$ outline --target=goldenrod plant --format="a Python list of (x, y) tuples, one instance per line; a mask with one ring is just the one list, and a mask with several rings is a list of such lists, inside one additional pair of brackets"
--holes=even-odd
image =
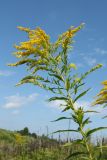
[(107, 80), (105, 81), (104, 81), (101, 83), (105, 86), (100, 90), (99, 94), (98, 94), (96, 99), (94, 103), (92, 104), (95, 105), (100, 105), (104, 104), (105, 107), (107, 104)]
[[(107, 80), (106, 80), (102, 82), (103, 87), (104, 86), (97, 95), (95, 100), (92, 104), (92, 106), (101, 105), (105, 108), (106, 106), (107, 108)], [(107, 118), (107, 115), (103, 116), (103, 120), (105, 118)]]
[[(69, 117), (60, 117), (54, 121), (57, 121), (71, 119), (78, 127), (75, 129), (71, 128), (67, 130), (59, 130), (53, 133), (64, 132), (74, 132), (79, 133), (81, 138), (74, 141), (73, 145), (77, 145), (77, 144), (83, 147), (85, 151), (77, 151), (70, 154), (67, 158), (68, 159), (76, 157), (80, 160), (86, 159), (89, 160), (100, 160), (99, 156), (95, 157), (96, 156), (95, 151), (99, 149), (96, 147), (92, 149), (89, 140), (90, 136), (95, 132), (102, 129), (104, 129), (107, 127), (102, 127), (90, 129), (86, 126), (91, 123), (90, 118), (87, 114), (89, 112), (95, 112), (91, 110), (86, 110), (83, 106), (77, 107), (76, 106), (77, 101), (85, 95), (86, 95), (90, 88), (84, 90), (84, 86), (85, 84), (84, 79), (91, 73), (102, 67), (101, 63), (95, 66), (88, 71), (82, 74), (77, 74), (77, 66), (67, 57), (70, 53), (72, 46), (73, 42), (73, 38), (78, 31), (83, 28), (84, 24), (79, 25), (81, 26), (75, 27), (71, 27), (65, 32), (59, 36), (57, 40), (53, 44), (50, 40), (50, 36), (45, 33), (45, 31), (40, 28), (37, 28), (33, 30), (26, 28), (22, 27), (18, 27), (21, 31), (25, 31), (28, 36), (28, 41), (20, 42), (19, 46), (15, 44), (15, 48), (18, 50), (14, 54), (20, 61), (9, 65), (12, 66), (18, 66), (24, 64), (27, 66), (27, 70), (31, 73), (22, 79), (17, 85), (20, 85), (26, 83), (30, 83), (40, 87), (51, 92), (54, 96), (49, 99), (49, 102), (53, 101), (60, 100), (62, 106), (64, 107), (63, 112), (70, 110), (72, 111)], [(68, 146), (72, 145), (70, 142), (64, 146)]]

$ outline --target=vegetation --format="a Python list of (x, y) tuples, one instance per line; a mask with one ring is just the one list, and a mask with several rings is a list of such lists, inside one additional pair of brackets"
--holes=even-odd
[[(60, 117), (54, 121), (70, 119), (75, 123), (77, 127), (76, 129), (72, 128), (55, 131), (54, 133), (73, 132), (78, 133), (81, 138), (69, 143), (66, 143), (64, 146), (69, 148), (73, 146), (74, 149), (68, 150), (70, 154), (66, 154), (67, 157), (64, 159), (77, 159), (81, 160), (85, 159), (90, 160), (99, 160), (102, 158), (102, 154), (103, 146), (95, 146), (91, 144), (89, 140), (91, 135), (97, 131), (104, 129), (107, 129), (107, 127), (101, 127), (89, 129), (87, 126), (90, 123), (92, 123), (87, 113), (92, 112), (97, 112), (92, 110), (87, 110), (82, 106), (76, 107), (76, 104), (80, 98), (86, 95), (90, 88), (86, 89), (84, 79), (91, 73), (102, 67), (101, 63), (95, 66), (85, 73), (79, 74), (76, 71), (76, 64), (72, 63), (68, 57), (70, 49), (72, 49), (73, 38), (78, 31), (84, 26), (82, 24), (76, 28), (72, 27), (61, 35), (58, 38), (54, 43), (50, 43), (50, 37), (42, 29), (38, 28), (32, 30), (28, 28), (18, 27), (21, 30), (27, 32), (28, 36), (28, 41), (24, 42), (21, 42), (19, 46), (15, 45), (15, 47), (17, 50), (15, 53), (16, 57), (20, 59), (19, 61), (13, 64), (10, 64), (10, 66), (16, 66), (24, 64), (28, 67), (30, 74), (22, 79), (18, 84), (18, 85), (26, 83), (31, 83), (42, 88), (51, 92), (53, 96), (48, 100), (49, 102), (53, 101), (60, 100), (61, 104), (60, 105), (64, 107), (63, 112), (67, 111), (71, 111), (69, 117)], [(60, 155), (62, 160), (65, 156), (65, 155), (62, 151)], [(24, 131), (28, 134), (28, 130)], [(46, 157), (47, 160), (51, 158)], [(50, 154), (52, 159), (51, 153), (47, 153)], [(53, 152), (54, 150), (56, 148), (53, 148)], [(67, 149), (63, 150), (64, 151)]]
[[(20, 131), (13, 131), (15, 132), (4, 130), (5, 129), (0, 129), (0, 160), (40, 160), (61, 160), (66, 158), (69, 154), (70, 153), (74, 153), (74, 151), (83, 151), (85, 150), (78, 145), (74, 144), (73, 145), (73, 141), (71, 141), (72, 145), (68, 148), (64, 147), (64, 145), (68, 142), (60, 139), (57, 140), (57, 139), (50, 138), (44, 135), (40, 136), (35, 133), (37, 136), (38, 137), (34, 138), (29, 131), (29, 135), (23, 134), (23, 137), (20, 133)], [(105, 160), (107, 159), (107, 155), (106, 150), (103, 150), (102, 159), (100, 160)], [(107, 139), (103, 137), (102, 142), (104, 145), (105, 147), (107, 144)], [(95, 145), (90, 142), (92, 148), (95, 147)], [(96, 147), (99, 147), (100, 142), (98, 141)], [(77, 158), (73, 157), (69, 159), (77, 160)], [(24, 127), (23, 132), (25, 129)], [(22, 133), (22, 130), (21, 131)]]

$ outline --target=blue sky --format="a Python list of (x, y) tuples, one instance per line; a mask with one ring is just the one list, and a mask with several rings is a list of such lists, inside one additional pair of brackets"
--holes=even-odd
[[(106, 19), (107, 11), (107, 0), (100, 1), (102, 0), (55, 0), (26, 0), (12, 0), (8, 1), (4, 0), (0, 0), (0, 40), (1, 44), (0, 51), (1, 56), (0, 71), (0, 128), (3, 128), (13, 130), (21, 129), (27, 125), (31, 131), (41, 132), (46, 132), (46, 126), (49, 126), (49, 132), (61, 128), (68, 127), (68, 123), (51, 123), (50, 121), (56, 118), (61, 115), (61, 111), (57, 107), (58, 104), (55, 103), (51, 104), (47, 104), (46, 100), (50, 94), (35, 86), (31, 85), (24, 85), (19, 87), (15, 87), (15, 85), (21, 78), (27, 74), (24, 67), (12, 68), (7, 66), (8, 63), (17, 61), (16, 60), (12, 53), (14, 50), (13, 45), (17, 43), (26, 39), (26, 35), (22, 32), (17, 29), (17, 26), (21, 26), (33, 28), (39, 26), (47, 32), (51, 36), (51, 40), (54, 41), (56, 40), (58, 35), (65, 31), (72, 25), (77, 26), (84, 21), (85, 25), (85, 28), (79, 32), (75, 38), (74, 51), (73, 49), (71, 61), (76, 63), (79, 69), (78, 72), (82, 72), (86, 71), (90, 68), (98, 63), (102, 63), (104, 65), (103, 68), (89, 76), (86, 81), (86, 87), (92, 87), (92, 89), (89, 93), (80, 103), (88, 105), (92, 101), (94, 96), (97, 94), (101, 87), (100, 82), (107, 79), (106, 75), (107, 61), (107, 33), (106, 35), (107, 23)], [(92, 117), (94, 121), (92, 125), (93, 126), (106, 125), (106, 120), (101, 121), (98, 117)], [(104, 110), (102, 114), (106, 113)], [(99, 109), (96, 107), (97, 110), (101, 110)]]

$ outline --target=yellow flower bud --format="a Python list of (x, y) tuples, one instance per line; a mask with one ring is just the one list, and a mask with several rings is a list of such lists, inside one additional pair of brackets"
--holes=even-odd
[(73, 63), (72, 62), (69, 66), (69, 68), (77, 69), (76, 65)]

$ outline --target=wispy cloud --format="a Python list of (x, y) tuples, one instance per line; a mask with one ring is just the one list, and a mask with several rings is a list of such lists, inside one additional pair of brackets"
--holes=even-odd
[[(91, 104), (93, 103), (90, 101), (85, 100), (81, 100), (77, 102), (74, 104), (74, 105), (76, 109), (80, 107), (81, 107), (85, 110), (84, 111), (96, 111), (99, 113), (93, 112), (88, 112), (87, 115), (88, 116), (97, 116), (101, 117), (105, 116), (105, 114), (107, 111), (107, 109), (100, 106), (94, 106), (94, 108)], [(61, 100), (58, 100), (51, 102), (47, 104), (48, 103), (44, 104), (48, 107), (52, 108), (53, 109), (62, 110), (66, 107), (63, 105), (67, 104), (63, 101)], [(59, 105), (63, 104), (62, 105), (62, 106)]]
[(88, 101), (79, 101), (75, 103), (75, 107), (77, 108), (82, 107), (86, 110), (90, 108), (90, 102)]
[(90, 38), (87, 40), (91, 41), (95, 41), (95, 38)]
[(66, 107), (62, 106), (66, 104), (64, 101), (60, 100), (57, 100), (55, 101), (50, 102), (46, 105), (49, 107), (50, 107), (54, 109), (64, 109)]
[(18, 110), (13, 110), (12, 113), (13, 115), (17, 115), (21, 112)]
[(106, 50), (99, 48), (95, 48), (95, 50), (94, 48), (95, 52), (101, 55), (103, 55), (107, 54), (107, 50)]
[(97, 59), (96, 58), (88, 57), (84, 57), (84, 61), (90, 66), (92, 66), (96, 64), (97, 64)]
[(31, 94), (27, 96), (22, 96), (18, 94), (6, 97), (5, 96), (5, 101), (6, 101), (4, 105), (3, 104), (3, 108), (9, 109), (13, 109), (22, 107), (29, 104), (30, 103), (34, 102), (37, 98), (38, 95), (35, 93), (33, 94)]
[(15, 72), (7, 70), (0, 70), (0, 76), (10, 76), (14, 74), (15, 74)]
[[(87, 110), (96, 111), (101, 114), (99, 115), (102, 117), (103, 117), (107, 111), (107, 109), (100, 106), (94, 106), (94, 108), (91, 104), (93, 103), (89, 101), (79, 101), (75, 103), (75, 106), (76, 108), (83, 107), (85, 111)], [(91, 112), (89, 113), (87, 113), (87, 115), (92, 116), (96, 114), (97, 113)]]
[[(55, 109), (63, 109), (66, 107), (64, 105), (66, 104), (65, 101), (59, 100), (58, 100), (48, 103), (48, 107), (51, 107)], [(85, 109), (83, 110), (88, 110), (90, 108), (90, 104), (92, 104), (88, 101), (79, 101), (74, 104), (75, 108), (83, 107)], [(62, 105), (61, 106), (61, 104), (62, 104)]]
[(77, 68), (81, 68), (85, 66), (84, 65), (83, 63), (77, 63), (76, 66), (77, 64)]

